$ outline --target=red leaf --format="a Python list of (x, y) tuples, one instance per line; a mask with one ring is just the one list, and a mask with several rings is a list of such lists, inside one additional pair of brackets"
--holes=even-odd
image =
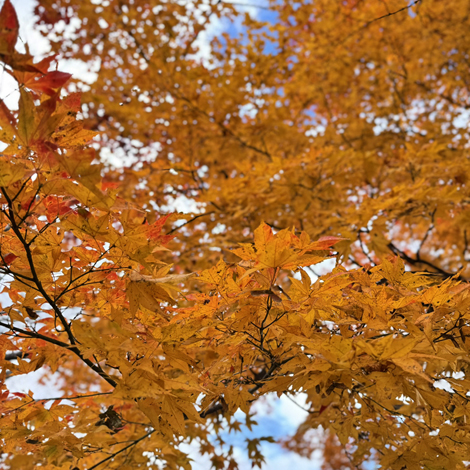
[(11, 264), (18, 256), (15, 255), (11, 253), (9, 253), (4, 256), (3, 255), (3, 260), (7, 266), (8, 265)]
[(21, 207), (23, 210), (27, 210), (31, 207), (32, 203), (35, 199), (35, 198), (36, 197), (32, 196), (28, 198), (21, 203)]
[(334, 236), (323, 236), (325, 237), (321, 237), (318, 241), (316, 241), (309, 245), (309, 249), (316, 250), (325, 250), (329, 248), (339, 242), (345, 240), (345, 238), (338, 237)]
[(81, 107), (81, 93), (79, 92), (75, 92), (67, 96), (62, 100), (62, 104), (68, 109), (69, 109), (74, 112), (76, 112), (80, 111)]
[(15, 9), (9, 0), (5, 0), (2, 8), (0, 11), (0, 53), (13, 53), (18, 37), (19, 24)]
[(0, 103), (0, 125), (3, 129), (8, 130), (11, 134), (16, 134), (16, 119), (7, 107), (2, 100)]
[(31, 80), (25, 84), (27, 87), (36, 91), (41, 91), (51, 96), (55, 94), (57, 90), (63, 86), (71, 77), (72, 75), (68, 73), (57, 71), (52, 71), (37, 80)]
[(46, 57), (39, 62), (33, 65), (42, 73), (45, 74), (48, 72), (51, 63), (56, 57), (55, 53), (53, 55)]
[(108, 189), (115, 189), (119, 187), (123, 183), (117, 182), (107, 182), (103, 181), (101, 185), (101, 189), (104, 191), (106, 191)]
[(50, 223), (58, 217), (62, 215), (66, 214), (72, 211), (70, 207), (78, 202), (75, 198), (64, 200), (61, 198), (54, 196), (49, 196), (43, 201), (47, 209), (47, 214), (48, 222)]

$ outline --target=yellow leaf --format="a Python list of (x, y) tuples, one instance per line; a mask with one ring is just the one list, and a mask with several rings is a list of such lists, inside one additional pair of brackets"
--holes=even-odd
[(25, 174), (25, 167), (17, 162), (13, 162), (9, 161), (4, 157), (0, 157), (0, 186), (7, 187), (10, 185), (23, 178)]
[(25, 146), (29, 146), (30, 141), (34, 134), (36, 129), (35, 120), (35, 105), (30, 93), (23, 88), (21, 88), (20, 91), (19, 113), (18, 122), (18, 136)]
[(83, 129), (83, 121), (73, 121), (72, 123), (58, 128), (52, 135), (50, 139), (55, 144), (60, 147), (68, 148), (79, 147), (84, 145), (91, 141), (99, 132)]
[(425, 374), (423, 370), (423, 366), (418, 362), (416, 360), (404, 357), (400, 357), (398, 358), (393, 358), (392, 361), (406, 372), (407, 372), (413, 375), (417, 375), (421, 377), (432, 384), (434, 382)]

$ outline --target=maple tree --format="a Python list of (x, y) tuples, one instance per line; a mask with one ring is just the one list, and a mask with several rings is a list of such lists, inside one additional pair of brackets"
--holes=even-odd
[[(18, 46), (18, 19), (10, 0), (5, 0), (0, 15), (0, 59), (19, 89), (18, 109), (10, 109), (0, 100), (0, 139), (4, 144), (0, 164), (0, 268), (5, 296), (11, 301), (1, 309), (0, 469), (191, 468), (191, 461), (180, 445), (190, 442), (218, 468), (238, 469), (233, 447), (225, 443), (227, 432), (257, 425), (254, 404), (268, 396), (306, 397), (307, 419), (281, 445), (308, 458), (318, 446), (310, 433), (320, 427), (327, 431), (324, 443), (325, 469), (358, 468), (371, 460), (387, 469), (464, 469), (470, 452), (469, 358), (470, 314), (468, 251), (468, 196), (469, 22), (467, 2), (427, 0), (270, 1), (264, 18), (246, 14), (240, 5), (223, 1), (40, 0), (36, 8), (37, 28), (51, 41), (51, 54), (37, 59)], [(9, 392), (7, 378), (40, 370), (57, 377), (61, 394), (55, 398)], [(201, 40), (214, 20), (243, 24), (236, 32), (212, 39), (210, 57), (200, 57)], [(56, 69), (59, 59), (76, 59), (99, 72), (91, 85)], [(247, 439), (247, 453), (254, 466), (263, 465), (262, 444), (272, 437)], [(183, 214), (173, 210), (177, 199), (191, 202), (195, 212)], [(328, 259), (335, 267), (317, 278), (315, 267)], [(108, 154), (128, 160), (120, 168), (107, 163)]]

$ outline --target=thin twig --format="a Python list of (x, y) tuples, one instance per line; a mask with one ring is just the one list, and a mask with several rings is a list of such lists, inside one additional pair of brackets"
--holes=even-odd
[(426, 272), (432, 274), (440, 274), (444, 279), (450, 278), (454, 278), (458, 280), (467, 282), (469, 280), (459, 275), (452, 273), (450, 273), (441, 268), (426, 260), (420, 259), (414, 259), (398, 248), (391, 242), (387, 245), (392, 251), (396, 255), (402, 258), (403, 260), (412, 265), (420, 265), (418, 264), (426, 265), (436, 271), (434, 272)]
[[(66, 343), (54, 338), (47, 336), (41, 334), (36, 332), (32, 332), (9, 324), (8, 323), (0, 322), (0, 326), (2, 326), (7, 329), (25, 335), (30, 338), (39, 339), (47, 342), (67, 349), (73, 351), (73, 347)], [(80, 353), (77, 354), (80, 355)]]
[(263, 10), (268, 11), (272, 11), (272, 9), (267, 6), (258, 5), (249, 3), (233, 2), (227, 1), (225, 0), (221, 0), (220, 4), (221, 3), (222, 3), (226, 5), (231, 5), (239, 7), (243, 7), (254, 8)]
[(78, 399), (87, 398), (104, 395), (109, 395), (113, 393), (112, 391), (108, 392), (98, 392), (90, 394), (84, 395), (69, 396), (55, 397), (39, 398), (33, 399), (38, 402), (42, 401), (46, 401), (67, 400), (74, 400)]
[(216, 211), (211, 211), (201, 214), (200, 214), (187, 221), (183, 224), (175, 228), (168, 232), (168, 235), (170, 235), (176, 231), (189, 224), (201, 217), (213, 214)]
[(421, 250), (424, 244), (429, 236), (431, 232), (434, 228), (434, 218), (437, 208), (432, 212), (431, 217), (431, 224), (428, 228), (422, 240), (421, 241), (417, 251), (416, 252), (416, 260), (420, 261), (421, 260), (420, 255)]
[(155, 432), (155, 429), (151, 430), (151, 431), (144, 435), (140, 438), (134, 441), (130, 444), (102, 460), (88, 469), (89, 470), (93, 470), (97, 468), (104, 463), (114, 458), (119, 454), (132, 447), (136, 445), (143, 440), (148, 437)]
[(316, 412), (306, 409), (296, 402), (293, 398), (289, 396), (288, 392), (284, 392), (284, 396), (287, 398), (299, 408), (304, 411), (310, 414), (312, 414)]
[(368, 21), (365, 23), (359, 28), (352, 32), (343, 39), (340, 44), (342, 44), (348, 40), (348, 39), (356, 34), (361, 31), (367, 28), (372, 24), (383, 19), (390, 17), (404, 11), (408, 10), (417, 4), (422, 2), (422, 0), (415, 0), (414, 2), (408, 5), (393, 12), (390, 12), (384, 15)]

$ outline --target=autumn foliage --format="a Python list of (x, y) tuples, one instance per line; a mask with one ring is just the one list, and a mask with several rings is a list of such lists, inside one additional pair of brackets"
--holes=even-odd
[[(307, 458), (322, 448), (325, 470), (357, 468), (463, 470), (470, 459), (470, 295), (469, 238), (470, 234), (469, 151), (470, 18), (465, 0), (372, 0), (271, 0), (253, 16), (239, 3), (217, 0), (183, 2), (156, 0), (40, 0), (36, 8), (36, 28), (50, 40), (51, 50), (46, 57), (33, 57), (19, 38), (18, 18), (10, 0), (5, 0), (0, 13), (0, 61), (17, 85), (18, 107), (0, 102), (0, 271), (2, 278), (0, 329), (0, 468), (61, 470), (191, 468), (191, 458), (181, 445), (188, 443), (217, 469), (237, 469), (237, 457), (226, 436), (256, 426), (256, 404), (270, 397), (305, 398), (306, 420), (278, 444)], [(58, 381), (58, 397), (9, 392), (9, 378), (39, 370)], [(73, 58), (98, 73), (92, 84), (58, 70), (56, 62)], [(276, 442), (267, 436), (246, 441), (246, 454), (254, 466), (263, 466), (263, 444)], [(200, 52), (214, 23), (233, 27), (210, 42), (210, 55)], [(324, 430), (323, 442), (312, 441), (312, 430)], [(179, 213), (182, 201), (190, 209)]]

